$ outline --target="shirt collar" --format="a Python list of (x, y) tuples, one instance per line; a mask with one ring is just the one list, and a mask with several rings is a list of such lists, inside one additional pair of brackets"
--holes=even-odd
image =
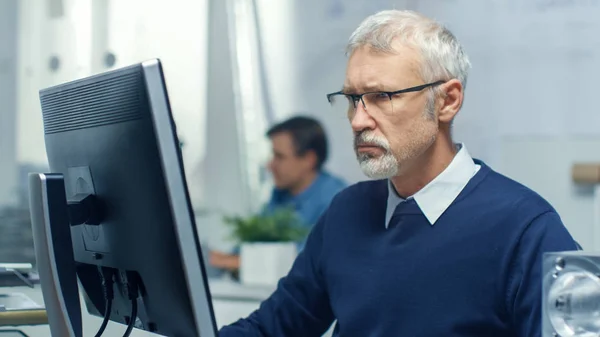
[[(458, 196), (473, 176), (477, 173), (481, 166), (475, 163), (463, 144), (456, 144), (459, 150), (449, 165), (445, 170), (419, 191), (409, 198), (414, 198), (417, 204), (432, 226)], [(388, 194), (385, 226), (387, 228), (397, 205), (404, 201), (397, 193), (394, 188), (391, 180), (388, 180)]]

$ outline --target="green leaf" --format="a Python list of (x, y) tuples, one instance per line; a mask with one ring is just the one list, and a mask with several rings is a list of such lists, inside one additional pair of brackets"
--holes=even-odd
[(232, 228), (232, 238), (240, 243), (245, 242), (295, 242), (303, 240), (309, 232), (310, 229), (302, 225), (293, 209), (289, 208), (282, 208), (268, 215), (256, 215), (245, 218), (234, 216), (228, 216), (224, 217), (224, 222)]

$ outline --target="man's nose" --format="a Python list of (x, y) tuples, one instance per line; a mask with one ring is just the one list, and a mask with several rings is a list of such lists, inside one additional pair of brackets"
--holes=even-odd
[(350, 120), (352, 128), (354, 132), (358, 132), (362, 131), (366, 129), (374, 129), (376, 125), (375, 121), (371, 115), (366, 110), (362, 100), (360, 100), (356, 103), (356, 107), (350, 115)]

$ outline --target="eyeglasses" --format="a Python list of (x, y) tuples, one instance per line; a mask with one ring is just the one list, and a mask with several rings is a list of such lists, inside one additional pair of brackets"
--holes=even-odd
[(391, 115), (394, 112), (393, 105), (394, 98), (398, 95), (404, 93), (421, 91), (427, 88), (439, 85), (444, 83), (447, 81), (438, 81), (391, 92), (383, 91), (370, 92), (359, 94), (347, 94), (341, 91), (328, 94), (327, 98), (332, 107), (343, 107), (347, 108), (348, 117), (352, 116), (356, 110), (358, 103), (361, 102), (365, 110), (369, 112), (373, 112)]

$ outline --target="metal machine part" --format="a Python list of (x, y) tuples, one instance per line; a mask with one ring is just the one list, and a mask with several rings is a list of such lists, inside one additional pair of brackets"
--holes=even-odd
[(581, 251), (545, 253), (543, 264), (543, 287), (542, 330), (544, 337), (595, 337), (600, 335), (600, 254), (596, 255)]

